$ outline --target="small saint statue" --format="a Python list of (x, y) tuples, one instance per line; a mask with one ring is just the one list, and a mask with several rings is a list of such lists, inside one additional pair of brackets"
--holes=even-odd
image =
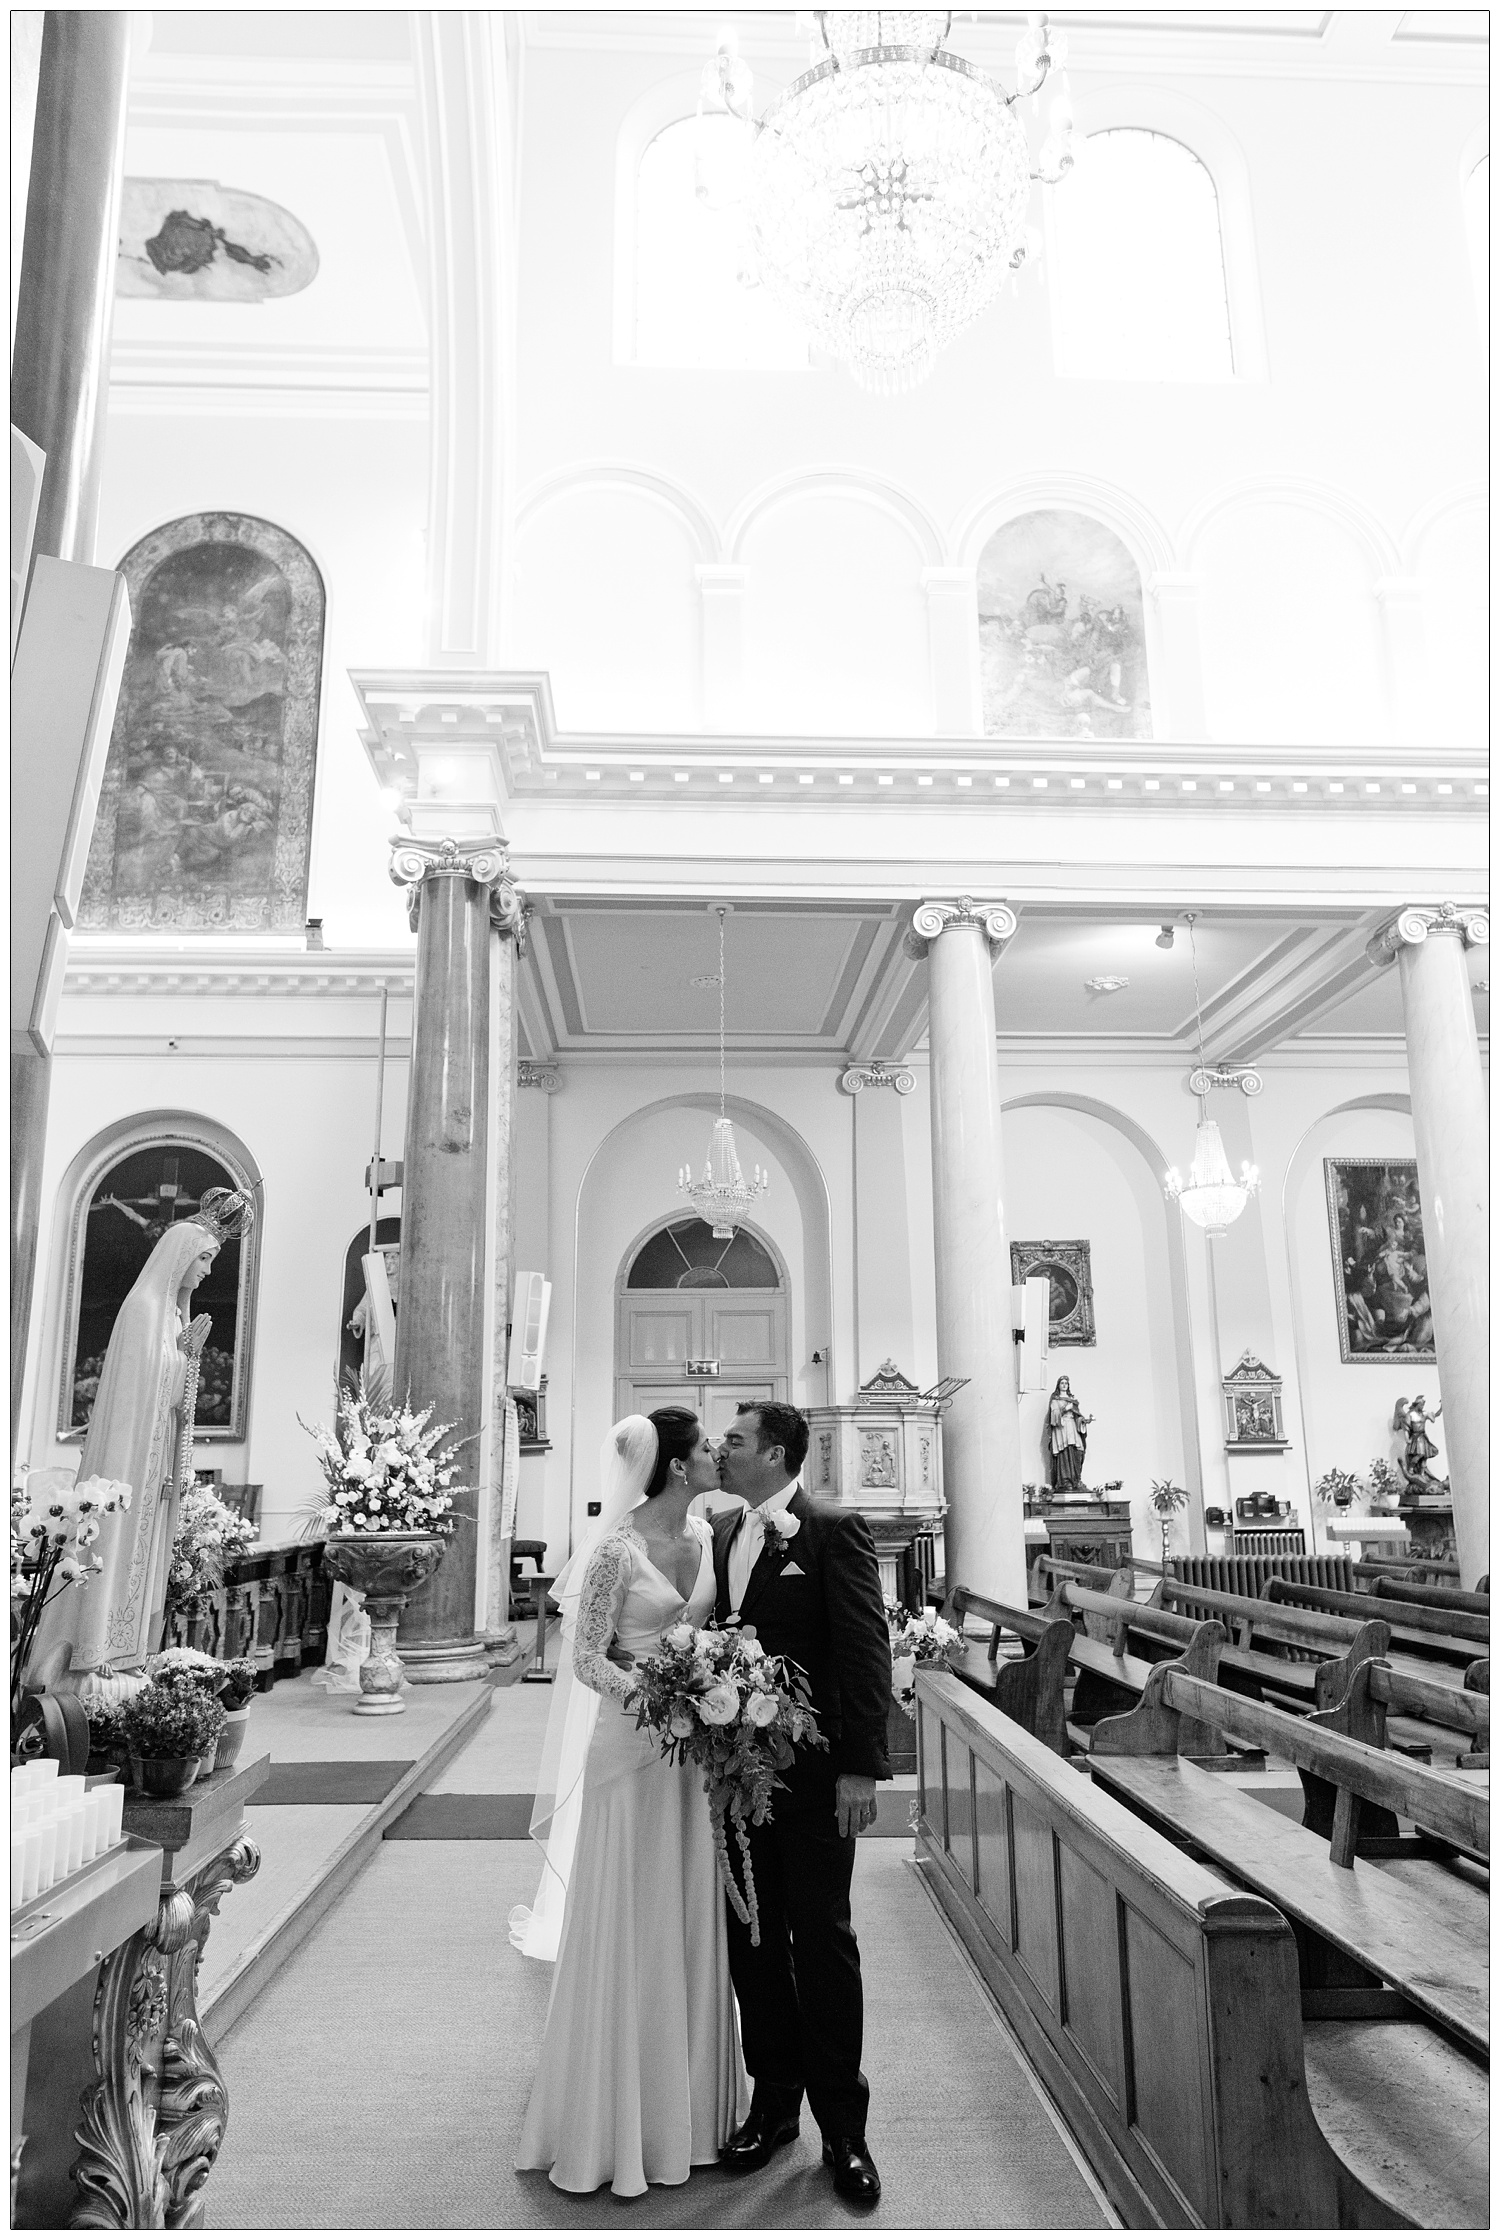
[(1082, 1411), (1080, 1404), (1072, 1393), (1069, 1377), (1063, 1375), (1058, 1378), (1049, 1400), (1047, 1421), (1051, 1482), (1054, 1492), (1071, 1494), (1079, 1485), (1086, 1455), (1087, 1427), (1094, 1419)]
[(1404, 1448), (1398, 1463), (1410, 1497), (1444, 1495), (1450, 1490), (1448, 1481), (1433, 1475), (1428, 1465), (1437, 1457), (1438, 1448), (1429, 1435), (1428, 1427), (1442, 1412), (1442, 1402), (1429, 1409), (1420, 1393), (1412, 1400), (1398, 1399), (1393, 1416), (1393, 1428), (1404, 1435)]

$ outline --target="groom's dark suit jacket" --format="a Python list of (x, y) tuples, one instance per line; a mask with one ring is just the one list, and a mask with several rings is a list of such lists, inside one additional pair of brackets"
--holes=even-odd
[[(743, 1624), (754, 1629), (765, 1651), (794, 1660), (807, 1674), (820, 1730), (829, 1742), (829, 1752), (801, 1750), (795, 1772), (787, 1777), (796, 1789), (799, 1775), (855, 1773), (888, 1780), (887, 1723), (891, 1700), (890, 1640), (873, 1538), (863, 1516), (835, 1501), (808, 1493), (799, 1485), (786, 1506), (800, 1525), (781, 1553), (764, 1546), (750, 1577), (739, 1613)], [(721, 1625), (729, 1614), (728, 1567), (730, 1545), (743, 1512), (736, 1510), (713, 1519), (713, 1548), (717, 1585), (716, 1618)]]

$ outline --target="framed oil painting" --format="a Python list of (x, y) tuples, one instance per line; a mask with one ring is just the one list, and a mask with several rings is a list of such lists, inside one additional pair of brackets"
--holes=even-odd
[(1416, 1161), (1406, 1158), (1329, 1158), (1324, 1161), (1342, 1362), (1436, 1363), (1436, 1356)]
[[(59, 1439), (81, 1441), (88, 1429), (109, 1341), (120, 1307), (169, 1224), (191, 1219), (206, 1189), (246, 1190), (260, 1205), (256, 1178), (231, 1168), (216, 1145), (186, 1129), (128, 1131), (82, 1189), (72, 1224), (65, 1347), (57, 1429)], [(195, 1440), (241, 1441), (246, 1437), (260, 1226), (259, 1219), (242, 1238), (225, 1240), (193, 1300), (193, 1312), (211, 1316), (211, 1328), (203, 1349), (195, 1413)]]
[(1075, 512), (1048, 508), (1008, 521), (991, 536), (981, 554), (977, 573), (984, 733), (995, 738), (1134, 739), (1153, 736), (1142, 588), (1136, 564), (1121, 540), (1099, 521)]
[(183, 933), (302, 931), (305, 921), (325, 610), (322, 576), (300, 543), (272, 523), (242, 514), (204, 513), (170, 522), (139, 542), (119, 564), (129, 587), (133, 626), (80, 904), (80, 927)]
[(1096, 1345), (1090, 1249), (1088, 1240), (1043, 1240), (1036, 1242), (1011, 1242), (1011, 1282), (1016, 1285), (1032, 1277), (1045, 1276), (1049, 1284), (1049, 1347)]

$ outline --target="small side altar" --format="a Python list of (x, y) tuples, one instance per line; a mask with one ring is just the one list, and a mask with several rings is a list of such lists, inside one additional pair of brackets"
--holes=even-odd
[(859, 1389), (852, 1402), (809, 1409), (810, 1445), (807, 1467), (808, 1489), (859, 1509), (872, 1529), (886, 1597), (920, 1609), (927, 1579), (940, 1569), (940, 1531), (946, 1508), (942, 1487), (941, 1397), (923, 1394), (889, 1358)]
[(1104, 1498), (1067, 1500), (1044, 1494), (1028, 1504), (1028, 1517), (1042, 1520), (1046, 1531), (1049, 1553), (1065, 1561), (1113, 1570), (1128, 1562), (1132, 1553), (1132, 1528), (1129, 1501)]

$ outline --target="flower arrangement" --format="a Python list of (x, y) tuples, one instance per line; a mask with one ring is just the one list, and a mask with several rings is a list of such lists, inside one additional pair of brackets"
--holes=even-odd
[(236, 1515), (208, 1488), (197, 1484), (183, 1491), (167, 1575), (166, 1610), (188, 1619), (207, 1615), (213, 1593), (223, 1584), (225, 1560), (252, 1544), (257, 1536), (256, 1528)]
[[(749, 1851), (748, 1827), (771, 1819), (773, 1794), (798, 1745), (827, 1748), (811, 1709), (805, 1673), (789, 1660), (761, 1652), (753, 1628), (697, 1630), (684, 1622), (666, 1630), (659, 1650), (638, 1661), (627, 1705), (636, 1709), (638, 1727), (650, 1728), (668, 1762), (688, 1761), (703, 1769), (721, 1881), (738, 1918), (750, 1927), (752, 1944), (759, 1945), (759, 1910)], [(745, 1893), (739, 1891), (728, 1850), (727, 1823), (732, 1818), (743, 1864)]]
[(212, 1757), (224, 1724), (224, 1713), (216, 1698), (201, 1685), (178, 1676), (154, 1679), (121, 1707), (120, 1722), (133, 1759), (154, 1761)]
[(1162, 1542), (1162, 1563), (1165, 1570), (1169, 1557), (1171, 1519), (1188, 1504), (1189, 1492), (1169, 1480), (1152, 1481), (1149, 1499), (1159, 1518)]
[(21, 1685), (44, 1609), (74, 1582), (82, 1584), (103, 1565), (100, 1557), (92, 1552), (103, 1516), (130, 1508), (132, 1489), (124, 1483), (95, 1476), (76, 1484), (74, 1471), (54, 1468), (34, 1470), (22, 1466), (13, 1478), (10, 1515), (11, 1591), (11, 1707), (13, 1723), (20, 1710)]
[(362, 1374), (339, 1391), (335, 1430), (302, 1424), (315, 1441), (330, 1499), (310, 1512), (308, 1530), (330, 1532), (451, 1534), (454, 1495), (471, 1489), (455, 1485), (455, 1457), (469, 1440), (440, 1445), (451, 1424), (430, 1426), (432, 1407), (414, 1413), (409, 1402), (399, 1408), (380, 1401), (368, 1391)]
[(892, 1666), (892, 1695), (902, 1710), (911, 1713), (915, 1703), (915, 1678), (917, 1666), (951, 1663), (951, 1654), (964, 1648), (963, 1634), (933, 1611), (911, 1612), (891, 1600), (884, 1606), (891, 1638)]
[(1394, 1507), (1404, 1496), (1406, 1489), (1399, 1472), (1386, 1457), (1377, 1456), (1370, 1461), (1367, 1474), (1367, 1489), (1372, 1499), (1383, 1506)]
[(194, 1423), (204, 1426), (227, 1426), (230, 1422), (234, 1364), (233, 1352), (205, 1344), (199, 1358), (199, 1377), (194, 1410)]
[(1313, 1489), (1314, 1497), (1325, 1504), (1347, 1509), (1360, 1489), (1360, 1482), (1354, 1473), (1334, 1467), (1327, 1470), (1315, 1483)]
[(148, 1662), (149, 1679), (180, 1687), (196, 1686), (220, 1702), (227, 1712), (242, 1709), (255, 1689), (258, 1669), (253, 1658), (219, 1660), (202, 1651), (187, 1647), (172, 1647), (163, 1651)]
[(128, 1767), (129, 1745), (124, 1722), (125, 1700), (107, 1701), (90, 1697), (84, 1704), (89, 1730), (89, 1752), (90, 1770), (94, 1770), (94, 1761), (112, 1764), (124, 1771)]

